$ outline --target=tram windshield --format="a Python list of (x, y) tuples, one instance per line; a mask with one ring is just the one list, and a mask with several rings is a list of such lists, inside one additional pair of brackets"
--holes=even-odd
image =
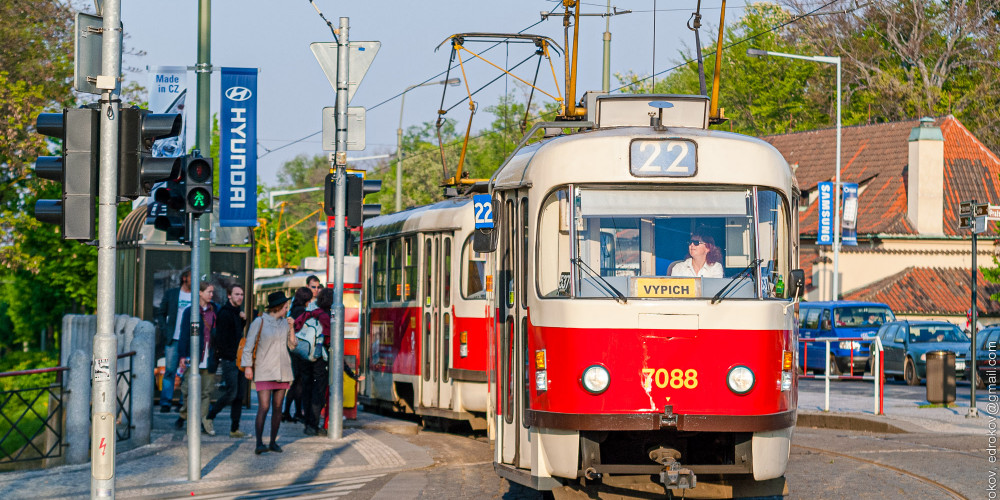
[(735, 190), (624, 189), (575, 187), (572, 206), (566, 188), (553, 192), (543, 205), (539, 223), (538, 270), (539, 293), (544, 297), (675, 299), (680, 298), (771, 298), (783, 296), (790, 258), (787, 206), (781, 194), (765, 188), (746, 188)]

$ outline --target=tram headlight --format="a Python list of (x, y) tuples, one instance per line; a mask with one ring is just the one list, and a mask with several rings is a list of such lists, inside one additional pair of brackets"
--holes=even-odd
[(731, 368), (727, 376), (727, 384), (730, 390), (739, 395), (748, 393), (753, 388), (755, 381), (754, 373), (748, 368), (741, 365)]
[(582, 375), (581, 380), (584, 387), (587, 391), (593, 394), (599, 394), (604, 392), (608, 387), (610, 383), (610, 375), (607, 369), (600, 365), (591, 365), (585, 369)]

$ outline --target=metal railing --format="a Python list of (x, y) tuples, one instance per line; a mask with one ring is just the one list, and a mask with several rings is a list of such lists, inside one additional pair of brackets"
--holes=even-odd
[[(802, 373), (799, 378), (821, 378), (825, 380), (824, 397), (824, 411), (829, 411), (830, 405), (830, 380), (864, 380), (874, 382), (874, 392), (873, 413), (877, 415), (884, 415), (884, 379), (883, 348), (880, 338), (876, 336), (871, 338), (853, 337), (834, 337), (800, 338), (799, 341), (803, 346)], [(849, 375), (831, 375), (831, 361), (835, 362), (831, 355), (831, 342), (849, 342), (868, 343), (871, 363), (871, 375), (863, 374), (854, 375), (854, 348), (852, 347), (849, 358)], [(825, 369), (823, 375), (808, 374), (808, 352), (809, 343), (823, 342), (825, 346)]]
[(67, 367), (46, 368), (0, 373), (0, 378), (5, 378), (45, 374), (55, 374), (55, 381), (45, 386), (0, 390), (0, 464), (45, 459), (61, 456), (63, 445), (63, 401), (62, 372), (69, 371)]
[(133, 361), (136, 351), (118, 354), (118, 360), (127, 359), (127, 367), (122, 370), (120, 362), (117, 374), (116, 392), (118, 413), (116, 419), (116, 438), (118, 442), (124, 441), (131, 438), (131, 432), (133, 427), (132, 418), (133, 411), (132, 406), (132, 369)]

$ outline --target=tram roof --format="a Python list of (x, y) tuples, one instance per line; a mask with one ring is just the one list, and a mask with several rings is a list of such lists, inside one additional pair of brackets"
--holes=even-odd
[[(651, 127), (619, 127), (589, 131), (556, 137), (521, 149), (496, 176), (494, 188), (511, 188), (526, 185), (545, 187), (573, 183), (684, 184), (751, 185), (771, 187), (784, 192), (796, 182), (789, 166), (779, 151), (767, 142), (753, 137), (728, 132), (693, 128), (669, 127), (662, 131), (656, 131)], [(629, 164), (631, 141), (642, 139), (683, 139), (695, 142), (697, 150), (697, 173), (692, 177), (637, 177), (631, 174)]]
[(421, 231), (436, 231), (451, 230), (463, 228), (472, 228), (474, 215), (472, 210), (466, 207), (472, 200), (468, 197), (455, 197), (443, 201), (373, 218), (365, 221), (363, 228), (363, 236), (365, 240)]

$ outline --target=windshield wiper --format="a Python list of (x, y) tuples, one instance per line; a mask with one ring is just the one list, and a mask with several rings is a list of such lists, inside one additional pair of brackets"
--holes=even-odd
[(616, 300), (622, 303), (627, 303), (627, 300), (623, 294), (615, 287), (603, 277), (596, 273), (585, 263), (579, 257), (572, 259), (572, 262), (578, 265), (582, 269), (590, 275), (599, 279), (605, 292), (610, 295), (614, 294)]
[(713, 297), (710, 304), (715, 304), (722, 301), (724, 299), (732, 292), (736, 290), (735, 283), (740, 280), (752, 270), (752, 269), (764, 261), (761, 259), (752, 260), (749, 265), (738, 273), (721, 289)]

